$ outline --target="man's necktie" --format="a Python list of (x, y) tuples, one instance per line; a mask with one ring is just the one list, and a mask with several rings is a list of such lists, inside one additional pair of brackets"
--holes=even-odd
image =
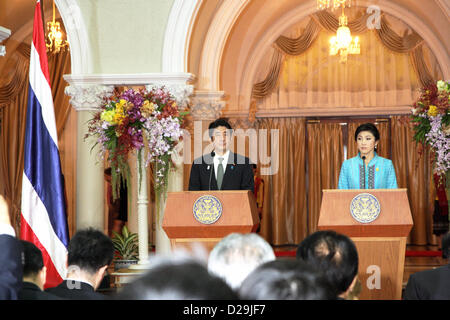
[(220, 157), (218, 158), (219, 162), (217, 173), (217, 181), (218, 189), (221, 190), (224, 173), (224, 169), (222, 163), (224, 159), (225, 158)]

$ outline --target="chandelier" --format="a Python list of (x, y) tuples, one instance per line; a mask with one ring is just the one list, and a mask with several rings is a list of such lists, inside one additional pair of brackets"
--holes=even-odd
[(317, 9), (320, 10), (331, 8), (331, 10), (334, 10), (339, 8), (340, 7), (350, 7), (351, 5), (351, 0), (317, 0)]
[(348, 27), (348, 19), (344, 12), (344, 4), (342, 7), (342, 13), (339, 19), (339, 27), (337, 30), (337, 34), (330, 39), (330, 48), (329, 52), (331, 56), (332, 55), (340, 54), (340, 62), (346, 62), (348, 54), (360, 54), (360, 48), (359, 37), (352, 38), (350, 31)]
[(60, 23), (55, 21), (55, 4), (53, 0), (53, 20), (48, 22), (47, 23), (47, 29), (48, 33), (46, 41), (47, 52), (53, 52), (53, 54), (59, 53), (61, 49), (69, 48), (69, 43), (64, 38), (64, 34), (61, 30)]

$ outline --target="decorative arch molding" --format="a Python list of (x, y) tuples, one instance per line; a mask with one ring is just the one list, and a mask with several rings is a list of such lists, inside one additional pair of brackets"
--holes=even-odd
[[(13, 51), (23, 42), (29, 37), (32, 38), (33, 31), (34, 15), (28, 22), (23, 25), (15, 32), (8, 38), (8, 40), (12, 40), (13, 45), (9, 46), (8, 47), (8, 51)], [(48, 17), (52, 15), (52, 9), (46, 9), (44, 12), (44, 17)], [(56, 19), (58, 19), (61, 17), (58, 15), (56, 15)], [(9, 42), (8, 45), (10, 45)], [(31, 39), (30, 42), (31, 44)]]
[[(230, 0), (223, 3), (213, 20), (207, 34), (202, 51), (198, 80), (198, 88), (204, 90), (219, 91), (220, 77), (220, 68), (224, 48), (228, 40), (229, 35), (232, 28), (242, 12), (251, 0), (242, 1), (234, 0)], [(309, 2), (297, 7), (278, 19), (259, 41), (250, 55), (247, 60), (246, 67), (241, 74), (244, 76), (240, 79), (239, 91), (235, 93), (243, 97), (239, 104), (249, 109), (250, 104), (250, 95), (258, 66), (264, 55), (265, 51), (275, 40), (279, 35), (279, 30), (284, 30), (293, 24), (313, 13), (317, 11), (315, 3)], [(384, 0), (380, 0), (377, 4), (381, 10), (394, 16), (400, 19), (406, 23), (418, 33), (428, 44), (436, 58), (446, 79), (450, 78), (450, 63), (448, 54), (444, 46), (433, 32), (422, 20), (400, 5)], [(362, 6), (369, 6), (374, 4), (369, 0), (361, 0), (357, 3)]]
[(187, 72), (188, 66), (188, 50), (193, 26), (199, 10), (204, 0), (175, 0), (169, 15), (169, 17), (164, 38), (162, 58), (162, 72)]
[[(303, 19), (309, 15), (317, 11), (315, 3), (308, 3), (297, 7), (277, 20), (259, 41), (246, 63), (246, 68), (242, 71), (243, 77), (239, 87), (240, 91), (239, 94), (243, 97), (241, 105), (248, 109), (250, 108), (251, 99), (250, 95), (258, 67), (268, 47), (270, 47), (279, 35), (279, 30), (284, 30), (293, 24)], [(381, 10), (403, 21), (416, 31), (424, 40), (429, 46), (435, 56), (444, 75), (445, 80), (450, 78), (450, 59), (444, 46), (426, 24), (411, 12), (402, 7), (397, 4), (385, 0), (377, 3)], [(360, 0), (358, 3), (361, 7), (374, 5), (370, 0)]]
[(92, 63), (90, 43), (85, 23), (79, 6), (76, 1), (68, 0), (55, 0), (55, 4), (57, 7), (63, 21), (67, 34), (67, 38), (70, 44), (71, 66), (71, 74), (88, 74), (92, 72)]
[(224, 49), (233, 26), (246, 6), (250, 3), (251, 0), (228, 0), (223, 2), (217, 13), (216, 13), (208, 31), (206, 37), (202, 51), (198, 79), (198, 85), (199, 89), (205, 90), (220, 91), (219, 85), (220, 81), (220, 68)]

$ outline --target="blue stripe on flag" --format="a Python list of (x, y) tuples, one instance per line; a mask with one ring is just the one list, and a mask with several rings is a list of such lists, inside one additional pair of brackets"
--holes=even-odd
[(30, 84), (29, 88), (27, 118), (24, 151), (24, 171), (47, 210), (54, 231), (63, 244), (68, 247), (68, 231), (66, 221), (64, 192), (61, 168), (58, 148), (52, 139), (43, 120), (41, 106)]

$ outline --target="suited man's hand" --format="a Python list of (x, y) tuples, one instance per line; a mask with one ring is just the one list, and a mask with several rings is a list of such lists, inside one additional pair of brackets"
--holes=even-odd
[(9, 213), (9, 207), (7, 202), (3, 196), (1, 194), (0, 197), (0, 224), (4, 224), (11, 225)]

